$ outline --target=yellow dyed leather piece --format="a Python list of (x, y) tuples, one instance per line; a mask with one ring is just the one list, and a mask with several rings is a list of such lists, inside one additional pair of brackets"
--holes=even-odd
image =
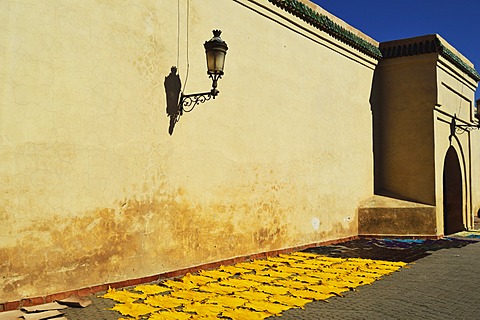
[(226, 279), (221, 282), (223, 286), (224, 285), (231, 286), (233, 287), (240, 288), (250, 288), (259, 285), (259, 283), (255, 281), (243, 279), (235, 278), (229, 278), (231, 279)]
[[(268, 267), (267, 266), (253, 262), (243, 262), (235, 265), (235, 266), (246, 269), (251, 270), (255, 270), (257, 271), (264, 270)], [(258, 261), (257, 259), (256, 261)]]
[(290, 289), (282, 286), (268, 285), (260, 285), (255, 287), (256, 290), (270, 294), (287, 294), (289, 290)]
[(141, 303), (125, 303), (123, 304), (117, 304), (110, 310), (114, 310), (119, 312), (123, 315), (130, 316), (136, 318), (140, 316), (153, 313), (159, 310), (158, 308), (155, 308), (149, 305)]
[(335, 295), (330, 293), (313, 292), (315, 291), (305, 290), (290, 289), (290, 294), (296, 297), (307, 299), (320, 300), (325, 300), (333, 296)]
[(279, 280), (275, 282), (275, 284), (289, 288), (300, 289), (304, 289), (310, 284), (303, 282), (302, 282), (292, 279), (285, 279), (283, 280)]
[(162, 311), (164, 312), (155, 313), (151, 315), (148, 319), (151, 320), (184, 320), (191, 319), (192, 315), (184, 312), (172, 311)]
[(150, 296), (144, 301), (145, 303), (146, 304), (164, 309), (171, 309), (179, 307), (189, 302), (188, 300), (172, 297), (174, 296), (162, 295), (158, 295), (156, 296)]
[(320, 284), (322, 283), (322, 279), (324, 279), (326, 280), (331, 278), (325, 278), (313, 277), (307, 274), (305, 274), (303, 275), (295, 276), (291, 278), (291, 279), (307, 284), (305, 285), (312, 284)]
[(274, 302), (280, 303), (291, 307), (298, 307), (302, 308), (308, 303), (312, 301), (311, 299), (301, 298), (292, 296), (282, 295), (274, 295), (270, 297), (269, 296), (269, 301)]
[(193, 275), (189, 273), (183, 277), (184, 281), (188, 281), (198, 286), (199, 285), (204, 285), (208, 283), (216, 281), (216, 280), (210, 277), (208, 277), (200, 275)]
[(273, 315), (277, 315), (291, 308), (289, 306), (278, 303), (271, 302), (267, 301), (263, 301), (253, 300), (251, 301), (246, 303), (245, 306), (246, 307), (257, 311), (261, 311), (269, 313)]
[(137, 291), (141, 292), (146, 295), (154, 295), (158, 294), (165, 293), (171, 290), (171, 289), (162, 286), (156, 285), (139, 285), (135, 287), (134, 290)]
[(225, 272), (231, 274), (242, 274), (251, 272), (251, 270), (235, 266), (221, 266), (219, 269), (220, 271)]
[(233, 308), (237, 308), (241, 306), (244, 306), (249, 300), (242, 298), (234, 296), (224, 295), (225, 296), (220, 296), (212, 297), (207, 300), (210, 303), (221, 305), (225, 307)]
[(329, 294), (333, 294), (339, 296), (343, 296), (342, 293), (351, 290), (348, 288), (337, 287), (327, 284), (323, 284), (325, 285), (316, 285), (308, 286), (307, 288), (312, 291), (320, 293)]
[(254, 281), (260, 283), (269, 283), (272, 281), (271, 277), (263, 275), (251, 274), (245, 274), (241, 276), (242, 279)]
[(222, 285), (219, 283), (209, 283), (209, 284), (199, 287), (199, 290), (207, 292), (210, 292), (220, 294), (232, 294), (236, 292), (244, 290), (246, 288), (239, 288), (226, 285)]
[(284, 279), (289, 277), (292, 275), (291, 273), (278, 271), (272, 270), (267, 270), (263, 271), (257, 272), (257, 275), (263, 276), (267, 276), (271, 278), (282, 279)]
[(203, 270), (198, 273), (203, 276), (208, 277), (215, 279), (225, 279), (231, 276), (229, 273), (216, 270), (212, 270), (204, 271)]
[(289, 266), (290, 264), (286, 265), (283, 265), (275, 267), (274, 270), (281, 272), (293, 274), (304, 274), (308, 272), (308, 270), (301, 268), (295, 267), (291, 267)]
[(168, 281), (164, 281), (162, 284), (169, 287), (173, 289), (182, 290), (188, 290), (192, 289), (196, 287), (196, 284), (189, 281), (182, 281), (170, 280), (166, 280)]
[(173, 297), (187, 300), (200, 302), (209, 298), (212, 297), (212, 293), (202, 292), (190, 290), (186, 291), (173, 291), (171, 294)]
[(187, 305), (183, 308), (183, 311), (194, 313), (201, 316), (209, 316), (218, 315), (226, 309), (224, 306), (215, 304), (205, 303), (200, 303), (196, 302), (191, 304)]
[(270, 294), (265, 293), (263, 292), (255, 291), (252, 289), (251, 289), (247, 291), (238, 292), (234, 295), (237, 297), (240, 297), (249, 300), (264, 300), (269, 298)]
[(113, 288), (109, 288), (107, 292), (102, 296), (101, 297), (124, 303), (131, 303), (137, 300), (146, 298), (148, 296), (145, 294), (141, 294), (128, 291), (124, 290), (120, 290), (118, 291)]

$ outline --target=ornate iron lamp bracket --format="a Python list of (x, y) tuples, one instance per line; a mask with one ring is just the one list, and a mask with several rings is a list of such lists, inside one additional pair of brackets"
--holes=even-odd
[(191, 94), (186, 94), (185, 96), (182, 92), (179, 103), (179, 107), (180, 115), (183, 115), (183, 112), (191, 112), (198, 104), (207, 102), (208, 101), (213, 98), (214, 100), (217, 95), (218, 95), (219, 91), (215, 88), (208, 92), (207, 92)]
[(470, 124), (457, 124), (458, 117), (457, 119), (456, 114), (454, 114), (454, 115), (451, 122), (451, 135), (455, 135), (453, 134), (456, 133), (461, 134), (465, 132), (469, 132), (475, 130), (480, 130), (480, 123)]

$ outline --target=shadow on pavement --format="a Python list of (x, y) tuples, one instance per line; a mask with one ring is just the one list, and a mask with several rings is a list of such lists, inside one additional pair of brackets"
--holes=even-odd
[(430, 255), (431, 252), (443, 249), (460, 248), (472, 243), (475, 243), (479, 241), (456, 238), (445, 238), (437, 240), (427, 240), (387, 239), (366, 239), (363, 238), (339, 244), (306, 249), (304, 252), (316, 253), (333, 257), (352, 258), (359, 258), (380, 260), (393, 261), (400, 261), (409, 263)]

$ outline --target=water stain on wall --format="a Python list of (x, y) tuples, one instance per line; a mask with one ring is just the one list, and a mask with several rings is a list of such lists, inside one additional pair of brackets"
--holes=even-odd
[(356, 235), (357, 233), (357, 225), (353, 223), (343, 224), (345, 223), (339, 222), (335, 222), (329, 230), (325, 231), (325, 230), (320, 232), (320, 239), (335, 239), (342, 235)]
[[(14, 233), (11, 242), (0, 247), (0, 297), (8, 301), (123, 280), (148, 276), (210, 262), (329, 239), (334, 239), (355, 234), (354, 223), (345, 223), (322, 222), (318, 230), (307, 230), (299, 228), (298, 221), (306, 214), (305, 220), (310, 226), (311, 205), (303, 202), (295, 181), (290, 181), (272, 169), (272, 165), (244, 165), (231, 174), (238, 178), (235, 184), (220, 183), (211, 190), (214, 197), (199, 201), (190, 185), (174, 189), (162, 170), (138, 177), (139, 182), (127, 192), (135, 195), (128, 198), (113, 200), (111, 206), (76, 212), (74, 208), (69, 207), (67, 197), (58, 203), (64, 211), (55, 214), (47, 207), (37, 214), (28, 216), (28, 220), (19, 220), (19, 209), (27, 212), (28, 208), (41, 207), (46, 199), (36, 190), (30, 190), (22, 181), (12, 180), (5, 190), (12, 190), (12, 194), (31, 193), (31, 202), (17, 201), (1, 208), (0, 215), (9, 218), (13, 224), (6, 229)], [(51, 183), (58, 182), (59, 187), (66, 186), (65, 181), (55, 178)], [(3, 196), (7, 201), (13, 197)]]
[[(226, 205), (222, 204), (203, 206), (190, 204), (182, 190), (178, 190), (173, 193), (141, 200), (135, 199), (120, 201), (117, 208), (100, 208), (86, 212), (79, 216), (66, 219), (58, 215), (36, 221), (22, 231), (23, 237), (15, 246), (0, 249), (0, 256), (3, 261), (0, 265), (2, 296), (6, 299), (15, 299), (132, 278), (178, 269), (198, 264), (285, 246), (288, 242), (287, 229), (282, 211), (277, 202), (265, 200), (260, 203)], [(262, 216), (250, 214), (257, 211), (267, 213)], [(241, 219), (234, 219), (237, 214)]]

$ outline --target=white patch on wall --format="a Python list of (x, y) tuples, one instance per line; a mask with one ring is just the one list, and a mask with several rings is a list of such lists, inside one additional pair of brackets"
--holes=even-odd
[(346, 221), (347, 223), (352, 221), (352, 218), (349, 216), (348, 216), (343, 219), (345, 223)]
[(315, 217), (316, 218), (312, 218), (311, 223), (314, 230), (318, 230), (320, 225), (320, 221), (319, 219)]
[(152, 35), (153, 34), (155, 29), (154, 28), (154, 24), (152, 18), (152, 14), (150, 11), (150, 16), (145, 19), (145, 26), (146, 32), (148, 35)]

